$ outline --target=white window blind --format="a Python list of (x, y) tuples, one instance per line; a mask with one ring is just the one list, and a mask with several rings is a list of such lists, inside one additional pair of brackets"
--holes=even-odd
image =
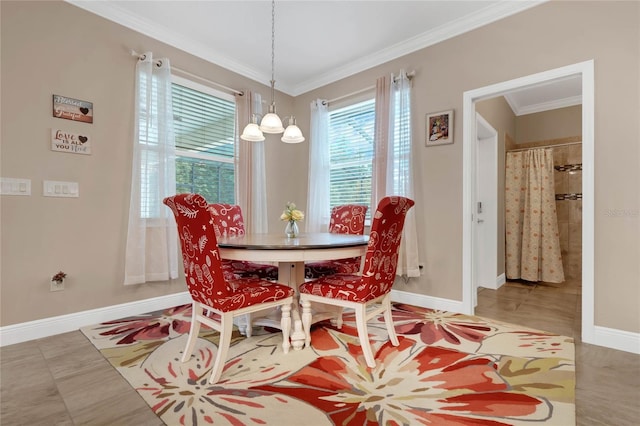
[(409, 91), (396, 91), (393, 96), (394, 107), (393, 128), (393, 183), (392, 194), (408, 195), (406, 192), (410, 185), (408, 172), (411, 166), (411, 113)]
[(234, 98), (204, 86), (182, 79), (175, 78), (172, 87), (172, 95), (176, 149), (176, 192), (181, 193), (200, 193), (211, 203), (235, 203), (234, 178), (234, 159), (235, 117), (236, 111)]
[(331, 111), (329, 115), (330, 167), (330, 207), (349, 203), (369, 205), (371, 196), (372, 162), (374, 147), (375, 103), (374, 99), (369, 100)]

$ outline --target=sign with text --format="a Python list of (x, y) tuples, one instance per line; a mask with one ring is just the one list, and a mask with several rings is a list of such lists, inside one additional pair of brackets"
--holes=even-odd
[(93, 104), (89, 102), (53, 94), (53, 115), (54, 117), (89, 123), (93, 123)]
[(90, 137), (85, 134), (77, 134), (62, 130), (56, 129), (51, 129), (51, 148), (53, 151), (57, 151), (78, 154), (82, 154), (91, 155), (91, 146)]

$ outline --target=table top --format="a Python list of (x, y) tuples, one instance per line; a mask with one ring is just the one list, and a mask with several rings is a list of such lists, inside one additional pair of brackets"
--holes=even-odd
[(297, 262), (327, 260), (360, 256), (364, 255), (369, 239), (368, 235), (358, 235), (323, 233), (301, 233), (297, 238), (288, 238), (283, 234), (258, 234), (246, 235), (242, 237), (218, 238), (218, 245), (222, 257), (228, 259), (258, 261)]
[(331, 249), (343, 247), (350, 247), (367, 245), (369, 237), (365, 235), (358, 235), (327, 233), (301, 233), (297, 238), (288, 238), (283, 234), (258, 234), (246, 235), (242, 237), (222, 237), (218, 239), (218, 246), (221, 248), (228, 248), (254, 250), (293, 250), (320, 249)]

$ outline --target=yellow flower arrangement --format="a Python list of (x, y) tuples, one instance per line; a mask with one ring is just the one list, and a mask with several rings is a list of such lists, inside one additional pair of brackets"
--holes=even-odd
[(289, 202), (286, 205), (285, 209), (280, 217), (282, 221), (296, 222), (304, 219), (304, 213), (297, 208), (295, 203)]

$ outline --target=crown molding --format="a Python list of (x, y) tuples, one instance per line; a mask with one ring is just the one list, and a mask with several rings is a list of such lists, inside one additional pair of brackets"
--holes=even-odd
[(105, 1), (63, 0), (66, 2), (133, 30), (154, 39), (172, 46), (219, 66), (264, 84), (270, 86), (270, 75), (259, 72), (226, 56), (218, 54), (212, 49), (201, 43), (184, 36), (169, 28), (131, 15), (124, 9), (113, 2)]
[(514, 100), (510, 94), (505, 94), (505, 99), (513, 111), (514, 115), (519, 116), (541, 112), (578, 105), (582, 104), (582, 96), (579, 95), (536, 104), (521, 106)]
[[(297, 96), (365, 70), (470, 31), (544, 3), (550, 0), (533, 0), (529, 1), (503, 1), (487, 7), (472, 15), (461, 18), (375, 53), (344, 65), (318, 77), (294, 86), (284, 81), (278, 81), (279, 91), (292, 96)], [(217, 53), (209, 47), (192, 39), (183, 36), (171, 29), (131, 15), (115, 2), (105, 1), (65, 0), (66, 2), (152, 38), (182, 50), (207, 61), (270, 87), (270, 75), (260, 72), (226, 56)]]
[(460, 18), (447, 24), (416, 36), (382, 50), (372, 55), (367, 56), (326, 73), (318, 78), (293, 87), (290, 95), (296, 96), (307, 92), (387, 62), (481, 27), (547, 2), (549, 0), (534, 0), (530, 1), (505, 1), (489, 6), (470, 16)]

